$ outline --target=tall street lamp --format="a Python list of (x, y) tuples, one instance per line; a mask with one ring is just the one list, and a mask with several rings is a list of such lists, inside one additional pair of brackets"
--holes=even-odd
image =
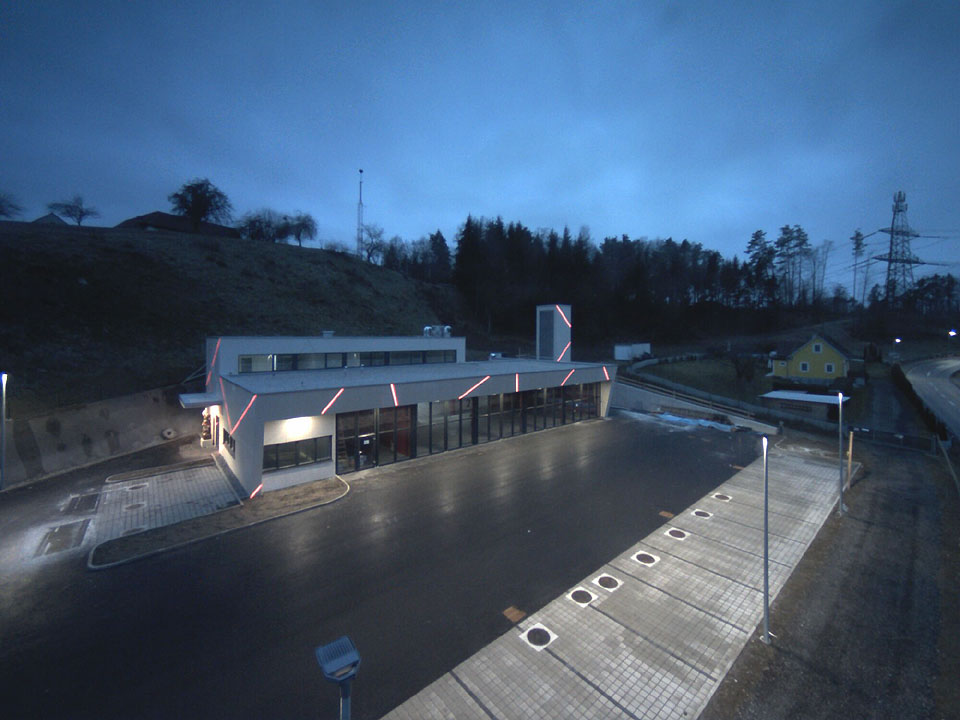
[(2, 384), (2, 404), (0, 404), (0, 490), (5, 486), (5, 466), (6, 444), (6, 422), (7, 418), (6, 403), (6, 386), (8, 377), (7, 373), (0, 373), (0, 384)]
[(844, 480), (843, 457), (843, 435), (842, 412), (843, 392), (838, 392), (838, 447), (839, 477), (838, 500), (838, 515), (842, 517), (844, 508), (843, 503), (843, 488)]

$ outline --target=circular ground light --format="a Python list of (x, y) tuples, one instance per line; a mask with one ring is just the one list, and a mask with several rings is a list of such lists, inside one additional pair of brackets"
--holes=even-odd
[(676, 529), (671, 529), (668, 534), (672, 537), (679, 539), (682, 539), (686, 537), (686, 533), (684, 531)]
[(653, 556), (647, 553), (638, 553), (635, 557), (638, 562), (645, 564), (653, 564), (657, 561)]
[(729, 501), (730, 497), (727, 495), (718, 493), (713, 496), (716, 499), (723, 501)]
[(693, 512), (697, 517), (706, 518), (707, 518), (711, 517), (711, 513), (701, 510), (697, 510)]
[(612, 589), (617, 587), (619, 583), (616, 579), (608, 575), (604, 575), (599, 578), (597, 582), (601, 586), (607, 589)]
[(527, 640), (533, 645), (539, 647), (547, 645), (550, 641), (550, 635), (548, 631), (542, 628), (533, 628), (527, 632)]
[(585, 604), (592, 601), (593, 597), (590, 593), (584, 590), (576, 590), (571, 594), (571, 598), (576, 602)]

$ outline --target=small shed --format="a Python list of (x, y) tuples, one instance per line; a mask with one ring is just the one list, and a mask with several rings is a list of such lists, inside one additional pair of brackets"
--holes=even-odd
[[(776, 390), (767, 393), (759, 397), (764, 407), (776, 410), (803, 415), (820, 420), (837, 421), (838, 394), (816, 394), (799, 391)], [(842, 396), (842, 401), (847, 403), (849, 396)]]

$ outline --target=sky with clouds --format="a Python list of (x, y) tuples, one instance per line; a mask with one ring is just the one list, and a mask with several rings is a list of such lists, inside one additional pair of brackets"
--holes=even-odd
[[(309, 212), (317, 219), (321, 239), (352, 246), (356, 230), (358, 168), (364, 168), (365, 220), (411, 241), (440, 228), (452, 245), (466, 214), (521, 222), (534, 229), (588, 226), (595, 240), (610, 236), (685, 238), (730, 257), (743, 254), (754, 229), (775, 237), (783, 224), (802, 224), (814, 244), (834, 241), (827, 281), (845, 281), (851, 261), (849, 235), (890, 226), (892, 193), (906, 191), (911, 225), (927, 237), (913, 240), (918, 256), (955, 264), (926, 270), (960, 272), (960, 6), (955, 0), (923, 2), (552, 2), (131, 2), (38, 0), (0, 4), (0, 191), (13, 195), (29, 220), (46, 212), (46, 204), (79, 193), (100, 212), (103, 226), (158, 209), (169, 210), (168, 195), (189, 179), (207, 177), (230, 197), (237, 215), (262, 208)], [(872, 252), (884, 252), (888, 235), (870, 237)]]

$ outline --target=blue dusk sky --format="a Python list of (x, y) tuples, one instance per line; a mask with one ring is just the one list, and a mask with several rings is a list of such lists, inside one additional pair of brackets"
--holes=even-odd
[[(782, 224), (802, 224), (814, 245), (833, 240), (828, 283), (848, 280), (851, 232), (889, 227), (893, 192), (906, 191), (911, 226), (931, 238), (914, 239), (913, 250), (924, 258), (953, 264), (921, 271), (958, 272), (960, 233), (960, 5), (955, 1), (657, 2), (138, 2), (11, 0), (0, 7), (0, 189), (20, 202), (27, 220), (46, 213), (46, 204), (80, 193), (108, 226), (135, 215), (169, 208), (167, 196), (190, 178), (207, 177), (231, 198), (236, 215), (266, 207), (313, 214), (322, 240), (354, 246), (359, 168), (364, 168), (365, 220), (411, 241), (440, 229), (454, 248), (456, 231), (468, 214), (521, 222), (532, 229), (587, 226), (597, 243), (607, 236), (685, 239), (742, 259), (751, 232), (763, 228), (773, 240)], [(888, 235), (872, 236), (870, 251), (885, 252)]]

